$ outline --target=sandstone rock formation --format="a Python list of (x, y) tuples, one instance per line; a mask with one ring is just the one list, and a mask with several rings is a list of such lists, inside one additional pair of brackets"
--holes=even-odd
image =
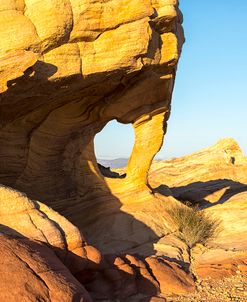
[(90, 263), (94, 263), (98, 265), (100, 261), (95, 259), (95, 252), (92, 247), (87, 245), (80, 231), (66, 219), (47, 206), (39, 202), (28, 199), (24, 194), (12, 189), (0, 185), (0, 232), (12, 236), (19, 238), (28, 238), (32, 240), (43, 242), (52, 248), (63, 263), (74, 273), (83, 270)]
[(216, 237), (209, 241), (206, 247), (200, 246), (193, 249), (192, 256), (194, 260), (194, 272), (198, 278), (214, 278), (221, 279), (225, 277), (238, 274), (242, 274), (246, 276), (247, 262), (247, 242), (246, 237), (247, 229), (246, 225), (247, 215), (247, 158), (243, 154), (237, 143), (232, 139), (224, 139), (211, 147), (184, 157), (167, 161), (155, 162), (152, 166), (149, 177), (150, 182), (155, 191), (167, 196), (171, 195), (181, 201), (199, 205), (202, 210), (210, 215), (220, 222), (220, 228)]
[[(182, 16), (175, 0), (145, 0), (83, 1), (71, 0), (41, 1), (1, 1), (0, 14), (0, 27), (1, 49), (0, 53), (1, 91), (0, 113), (1, 165), (0, 183), (16, 188), (26, 193), (32, 198), (46, 201), (49, 205), (63, 213), (73, 221), (79, 223), (84, 219), (83, 212), (88, 219), (88, 211), (97, 212), (98, 201), (107, 189), (96, 163), (93, 147), (94, 135), (101, 130), (108, 121), (115, 119), (123, 123), (132, 123), (136, 134), (136, 140), (127, 173), (126, 183), (145, 186), (147, 173), (153, 157), (161, 146), (169, 113), (176, 68), (183, 41)], [(139, 151), (146, 148), (145, 158)], [(90, 206), (86, 205), (88, 200), (94, 200)]]
[[(10, 301), (16, 301), (16, 296), (23, 296), (34, 301), (38, 297), (46, 301), (92, 301), (100, 301), (104, 298), (113, 301), (117, 299), (136, 302), (165, 301), (160, 295), (176, 299), (177, 294), (182, 296), (180, 301), (190, 301), (191, 297), (195, 297), (195, 301), (200, 301), (201, 297), (197, 290), (195, 295), (196, 286), (201, 287), (202, 281), (212, 278), (217, 280), (237, 275), (246, 275), (247, 270), (246, 243), (244, 237), (246, 216), (245, 212), (246, 202), (243, 183), (240, 192), (234, 186), (232, 192), (219, 202), (210, 196), (217, 196), (212, 191), (216, 185), (223, 184), (216, 179), (216, 184), (212, 187), (205, 182), (205, 191), (210, 194), (206, 196), (207, 204), (204, 199), (202, 206), (203, 209), (221, 217), (223, 228), (218, 237), (211, 241), (205, 246), (198, 245), (189, 252), (185, 243), (175, 237), (175, 233), (167, 235), (154, 241), (148, 241), (146, 247), (138, 246), (127, 254), (116, 254), (101, 256), (97, 250), (87, 245), (79, 230), (64, 218), (54, 211), (41, 203), (30, 200), (24, 194), (4, 186), (0, 190), (1, 213), (0, 217), (2, 234), (0, 243), (2, 259), (1, 265), (3, 282), (1, 282), (1, 298)], [(235, 141), (226, 140), (209, 149), (199, 153), (207, 154), (212, 159), (207, 163), (199, 157), (192, 156), (195, 166), (202, 166), (203, 178), (205, 169), (211, 170), (214, 166), (213, 159), (219, 164), (220, 154), (225, 154), (225, 149), (230, 150), (228, 156), (239, 158), (236, 169), (245, 171), (246, 161)], [(167, 206), (178, 203), (174, 198), (158, 194), (154, 197), (157, 203), (162, 202)], [(13, 281), (16, 285), (14, 292), (10, 287), (10, 272), (18, 273), (19, 278)], [(189, 160), (184, 162), (184, 168), (188, 164), (187, 168), (194, 169)], [(48, 246), (36, 241), (31, 241), (23, 236), (45, 242)], [(176, 192), (174, 188), (164, 190), (166, 194)], [(150, 255), (150, 247), (152, 243), (154, 249), (152, 257), (143, 255)], [(143, 213), (138, 202), (135, 210)], [(164, 162), (154, 163), (154, 166), (164, 166)], [(230, 180), (223, 180), (224, 184), (228, 186)], [(193, 183), (188, 185), (189, 190), (193, 189)], [(169, 221), (167, 214), (163, 213), (163, 217)], [(243, 179), (244, 173), (237, 176)], [(9, 263), (14, 266), (12, 270), (8, 265)], [(156, 182), (160, 178), (156, 174)], [(227, 162), (230, 169), (234, 168)], [(224, 167), (224, 162), (221, 158), (221, 163)], [(196, 196), (196, 191), (190, 196)], [(183, 186), (183, 193), (187, 192)], [(56, 276), (59, 269), (59, 278)], [(197, 172), (196, 178), (200, 179)], [(212, 156), (212, 148), (215, 152)]]
[[(66, 219), (44, 204), (28, 199), (26, 195), (10, 188), (1, 185), (0, 192), (0, 249), (1, 261), (0, 265), (1, 275), (1, 291), (0, 298), (4, 301), (16, 301), (20, 299), (34, 301), (38, 299), (44, 299), (41, 301), (100, 301), (104, 298), (113, 301), (117, 299), (124, 301), (150, 301), (160, 294), (186, 293), (193, 290), (193, 282), (192, 275), (184, 272), (183, 267), (158, 257), (144, 257), (140, 255), (109, 254), (104, 256), (96, 249), (86, 243), (79, 230)], [(12, 285), (10, 281), (12, 274), (17, 277), (12, 280), (15, 285), (15, 289), (11, 290)], [(160, 267), (165, 269), (159, 273)], [(169, 288), (165, 285), (170, 284)]]
[[(152, 242), (170, 232), (169, 220), (161, 218), (165, 209), (162, 201), (156, 201), (147, 184), (147, 174), (153, 157), (161, 147), (169, 114), (177, 64), (184, 40), (182, 26), (182, 15), (175, 0), (136, 0), (92, 1), (62, 0), (37, 2), (32, 0), (22, 1), (9, 1), (1, 1), (0, 14), (0, 36), (1, 40), (0, 63), (1, 82), (0, 109), (0, 183), (26, 193), (29, 198), (43, 202), (66, 217), (80, 228), (88, 241), (100, 248), (104, 252), (124, 252), (147, 243), (152, 246)], [(95, 157), (93, 144), (94, 136), (113, 118), (122, 123), (131, 123), (135, 131), (135, 142), (132, 155), (128, 165), (127, 174), (124, 179), (105, 179), (100, 172)], [(134, 201), (138, 201), (138, 206), (132, 205)]]
[[(245, 225), (247, 160), (242, 154), (236, 143), (231, 140), (225, 140), (210, 148), (186, 157), (166, 162), (154, 163), (147, 179), (151, 161), (162, 145), (170, 110), (172, 93), (178, 61), (183, 43), (182, 16), (176, 0), (87, 0), (83, 1), (73, 0), (36, 1), (32, 0), (0, 0), (0, 185), (0, 214), (1, 282), (0, 299), (7, 301), (16, 301), (16, 296), (33, 301), (115, 301), (138, 302), (165, 301), (164, 296), (178, 294), (187, 295), (195, 290), (195, 281), (246, 272), (246, 243), (242, 239), (247, 230)], [(135, 133), (135, 145), (124, 176), (120, 177), (103, 168), (98, 166), (94, 152), (94, 137), (113, 118), (122, 123), (132, 123)], [(199, 204), (201, 209), (222, 221), (223, 231), (205, 246), (197, 246), (192, 250), (176, 235), (177, 227), (166, 209), (185, 200)], [(12, 279), (10, 273), (16, 274), (16, 278)], [(15, 287), (12, 291), (12, 281)]]
[[(150, 173), (150, 182), (157, 192), (158, 191), (167, 195), (171, 194), (173, 197), (186, 202), (196, 203), (221, 221), (222, 228), (224, 231), (220, 233), (214, 245), (218, 248), (230, 249), (232, 248), (246, 250), (247, 246), (246, 240), (243, 240), (247, 231), (246, 224), (246, 214), (245, 210), (247, 206), (246, 194), (247, 190), (247, 157), (245, 157), (237, 143), (232, 139), (223, 139), (213, 146), (196, 153), (180, 158), (168, 161), (157, 162), (153, 164)], [(167, 185), (163, 187), (162, 183)], [(166, 186), (170, 186), (168, 190)]]
[(10, 301), (8, 302), (25, 301), (64, 302), (71, 301), (92, 302), (92, 299), (83, 286), (73, 277), (69, 271), (59, 260), (53, 251), (43, 244), (23, 238), (0, 234), (0, 269), (1, 273), (0, 292), (0, 301)]
[[(142, 254), (135, 260), (140, 264), (134, 271), (130, 260), (123, 260), (125, 264), (118, 263), (113, 275), (119, 273), (124, 266), (126, 271), (119, 281), (130, 278), (130, 292), (124, 296), (133, 295), (133, 280), (139, 279), (136, 294), (142, 283), (155, 284), (153, 292), (141, 296), (139, 300), (156, 300), (160, 289), (144, 258), (153, 254), (153, 243), (173, 230), (171, 220), (164, 218), (165, 208), (162, 199), (156, 199), (147, 185), (147, 174), (153, 158), (162, 144), (169, 112), (177, 65), (183, 42), (182, 15), (175, 0), (132, 0), (94, 1), (60, 0), (48, 1), (17, 0), (0, 1), (0, 37), (1, 41), (0, 56), (0, 150), (1, 216), (1, 232), (14, 237), (13, 245), (18, 245), (18, 240), (24, 240), (23, 236), (46, 243), (78, 279), (83, 283), (94, 299), (107, 295), (107, 285), (104, 274), (112, 264), (95, 249), (87, 245), (80, 232), (82, 230), (88, 241), (101, 248), (104, 254), (113, 253), (115, 258), (120, 252), (123, 259), (128, 251), (139, 249)], [(113, 118), (122, 123), (132, 123), (136, 137), (126, 177), (122, 179), (105, 179), (98, 168), (93, 145), (94, 136)], [(78, 226), (79, 230), (54, 210), (63, 215)], [(115, 286), (111, 292), (119, 291), (122, 287)], [(111, 278), (111, 286), (120, 282)], [(148, 277), (144, 281), (136, 275)]]
[[(179, 199), (203, 201), (201, 200), (206, 197), (207, 201), (215, 202), (219, 200), (225, 192), (227, 187), (232, 185), (226, 181), (229, 180), (237, 184), (231, 190), (235, 190), (235, 194), (241, 191), (241, 185), (237, 186), (238, 183), (247, 184), (247, 160), (236, 141), (230, 138), (221, 140), (211, 147), (202, 150), (186, 156), (166, 161), (158, 161), (154, 162), (151, 168), (149, 178), (150, 182), (153, 188), (159, 184), (164, 184), (171, 188), (173, 195)], [(214, 197), (210, 195), (215, 192)], [(195, 198), (193, 198), (193, 193), (195, 193)], [(209, 185), (205, 185), (207, 181)], [(196, 182), (198, 184), (192, 184)]]

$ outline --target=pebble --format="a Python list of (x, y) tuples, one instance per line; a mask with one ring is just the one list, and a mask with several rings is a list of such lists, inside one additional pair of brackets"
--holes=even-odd
[(247, 302), (247, 290), (246, 277), (239, 274), (236, 275), (217, 282), (213, 280), (204, 280), (197, 284), (197, 291), (194, 293), (187, 296), (180, 296), (166, 297), (168, 302)]

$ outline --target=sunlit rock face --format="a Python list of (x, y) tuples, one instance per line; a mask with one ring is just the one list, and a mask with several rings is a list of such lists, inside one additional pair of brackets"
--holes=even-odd
[[(1, 41), (0, 56), (0, 183), (25, 192), (30, 198), (42, 201), (61, 213), (81, 227), (85, 226), (101, 217), (119, 210), (123, 203), (145, 201), (144, 195), (138, 197), (126, 194), (141, 187), (140, 192), (148, 192), (147, 175), (152, 159), (161, 147), (171, 104), (171, 100), (177, 65), (184, 39), (181, 25), (182, 17), (176, 0), (118, 0), (110, 1), (74, 0), (38, 1), (30, 0), (6, 1), (0, 1), (0, 37)], [(95, 158), (93, 141), (95, 136), (113, 118), (122, 123), (131, 123), (135, 131), (135, 142), (128, 166), (126, 178), (106, 181), (100, 172)]]
[(232, 276), (237, 274), (246, 276), (247, 258), (247, 242), (246, 238), (247, 228), (246, 224), (247, 216), (247, 158), (241, 150), (237, 142), (230, 138), (219, 140), (215, 145), (189, 155), (171, 160), (154, 162), (150, 171), (149, 180), (154, 190), (168, 196), (169, 194), (185, 203), (196, 205), (209, 216), (214, 218), (219, 223), (219, 227), (215, 235), (207, 242), (206, 246), (199, 245), (192, 250), (193, 262), (195, 273), (199, 279), (204, 279), (209, 278), (221, 280), (226, 277)]

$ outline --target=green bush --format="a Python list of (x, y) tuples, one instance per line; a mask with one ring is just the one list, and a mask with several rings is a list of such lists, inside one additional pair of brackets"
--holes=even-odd
[(219, 221), (216, 220), (208, 214), (206, 214), (202, 211), (201, 211), (196, 207), (191, 207), (183, 205), (178, 205), (170, 208), (168, 211), (171, 217), (178, 228), (178, 237), (186, 243), (190, 248), (194, 247), (194, 246), (199, 243), (204, 245), (207, 241), (215, 236), (218, 230), (219, 225)]

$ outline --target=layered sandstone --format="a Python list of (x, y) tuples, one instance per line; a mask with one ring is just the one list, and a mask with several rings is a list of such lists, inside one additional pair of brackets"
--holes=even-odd
[(150, 182), (155, 190), (166, 195), (170, 195), (184, 202), (189, 202), (193, 204), (198, 204), (207, 212), (221, 221), (221, 226), (222, 230), (213, 244), (217, 248), (241, 250), (246, 250), (247, 246), (247, 242), (244, 238), (247, 231), (246, 224), (246, 215), (247, 201), (246, 197), (247, 191), (247, 158), (242, 152), (237, 142), (232, 139), (222, 139), (213, 146), (184, 157), (167, 161), (155, 162), (152, 166), (149, 178)]
[(47, 206), (37, 201), (31, 200), (24, 194), (8, 187), (0, 186), (0, 233), (18, 238), (27, 238), (34, 241), (42, 242), (51, 247), (60, 259), (70, 270), (73, 273), (83, 270), (90, 263), (94, 263), (99, 264), (95, 257), (98, 252), (90, 246), (88, 246), (83, 236), (77, 227), (76, 227), (65, 218)]
[[(79, 1), (75, 0), (37, 1), (9, 1), (0, 1), (0, 37), (1, 41), (0, 60), (1, 86), (0, 105), (0, 183), (26, 193), (29, 198), (43, 202), (66, 217), (80, 228), (88, 240), (105, 252), (127, 251), (154, 241), (171, 232), (172, 227), (167, 219), (161, 218), (165, 210), (162, 200), (157, 202), (147, 185), (147, 174), (153, 158), (162, 145), (170, 110), (171, 100), (178, 60), (184, 40), (182, 26), (182, 15), (178, 7), (178, 2), (173, 0), (149, 0)], [(132, 155), (128, 165), (127, 174), (124, 179), (105, 179), (99, 169), (95, 158), (93, 141), (95, 136), (113, 118), (122, 123), (131, 123), (135, 131), (135, 142)], [(130, 205), (138, 201), (138, 206)]]
[[(101, 299), (128, 301), (165, 301), (160, 295), (188, 294), (195, 290), (195, 280), (246, 274), (246, 218), (247, 159), (241, 152), (239, 146), (231, 139), (224, 140), (212, 147), (183, 158), (154, 163), (147, 179), (148, 172), (153, 158), (162, 145), (170, 112), (171, 100), (178, 60), (183, 42), (182, 17), (176, 0), (129, 0), (97, 1), (59, 0), (49, 1), (19, 0), (0, 1), (0, 91), (0, 220), (2, 267), (1, 299), (13, 301), (20, 295), (34, 301), (38, 299), (45, 301), (96, 301)], [(121, 123), (132, 123), (135, 133), (135, 141), (125, 176), (120, 177), (98, 166), (94, 152), (94, 137), (112, 119), (116, 119)], [(167, 210), (172, 205), (180, 205), (179, 201), (199, 204), (200, 209), (212, 215), (221, 222), (222, 231), (205, 246), (198, 245), (192, 250), (177, 235), (177, 228)], [(11, 293), (8, 263), (11, 267), (11, 272), (20, 274), (13, 282), (16, 286)], [(87, 243), (98, 247), (101, 252)]]
[[(0, 6), (1, 38), (0, 66), (1, 76), (0, 130), (1, 148), (1, 169), (0, 182), (25, 192), (33, 198), (46, 200), (53, 208), (62, 211), (74, 221), (78, 221), (76, 208), (78, 203), (85, 204), (79, 211), (87, 213), (86, 200), (96, 200), (90, 207), (97, 207), (97, 197), (107, 194), (108, 189), (97, 167), (93, 147), (94, 136), (111, 120), (115, 119), (123, 123), (132, 123), (136, 133), (136, 140), (129, 166), (126, 180), (133, 185), (145, 185), (147, 172), (154, 156), (162, 144), (166, 121), (168, 117), (177, 63), (183, 42), (182, 17), (176, 1), (127, 0), (105, 1), (71, 1), (67, 0), (47, 1), (9, 1), (2, 1)], [(140, 152), (143, 148), (147, 149), (145, 157)]]
[[(32, 301), (39, 299), (43, 301), (83, 301), (87, 302), (94, 301), (100, 301), (104, 298), (114, 302), (116, 298), (125, 301), (154, 301), (160, 293), (167, 294), (189, 292), (193, 290), (193, 282), (192, 275), (184, 272), (183, 267), (157, 257), (144, 257), (140, 255), (120, 254), (110, 254), (103, 256), (97, 249), (88, 245), (79, 230), (66, 219), (52, 209), (41, 203), (30, 199), (24, 194), (3, 185), (0, 189), (0, 252), (1, 288), (0, 299), (4, 301), (19, 301), (20, 299)], [(160, 267), (164, 268), (162, 274), (155, 273)], [(165, 285), (167, 281), (172, 285), (168, 290)], [(166, 300), (160, 298), (160, 302)]]
[(0, 234), (0, 252), (1, 256), (0, 265), (1, 276), (0, 289), (0, 301), (10, 301), (8, 302), (23, 301), (66, 302), (71, 301), (92, 302), (92, 299), (83, 286), (73, 277), (69, 271), (56, 256), (54, 252), (45, 245), (39, 242), (31, 241), (26, 238), (5, 235)]
[[(212, 192), (218, 191), (216, 187), (213, 187), (216, 182), (220, 180), (224, 181), (227, 185), (227, 179), (237, 183), (247, 184), (247, 158), (243, 153), (235, 140), (231, 138), (227, 138), (219, 141), (214, 145), (189, 155), (183, 157), (165, 161), (158, 161), (154, 162), (150, 171), (149, 180), (153, 187), (155, 187), (156, 183), (165, 184), (171, 188), (177, 188), (173, 193), (179, 198), (181, 197), (186, 198), (186, 196), (182, 196), (182, 190), (189, 192), (195, 190), (195, 185), (191, 191), (189, 185), (198, 182), (198, 191), (197, 200), (200, 200), (210, 194), (210, 190), (208, 192), (201, 192), (200, 184), (202, 185), (208, 181), (208, 188), (211, 180)], [(194, 198), (192, 196), (188, 197), (188, 199)], [(221, 188), (224, 188), (224, 184), (222, 184)], [(217, 201), (217, 196), (215, 196), (215, 201)], [(220, 192), (218, 197), (220, 199)]]
[[(23, 269), (19, 279), (28, 279), (31, 254), (42, 254), (35, 244), (36, 250), (28, 254), (28, 246), (37, 240), (48, 246), (49, 253), (55, 252), (54, 257), (69, 269), (86, 288), (94, 300), (105, 298), (125, 298), (129, 302), (131, 296), (141, 294), (139, 300), (157, 301), (160, 287), (145, 259), (154, 253), (153, 243), (172, 231), (173, 225), (166, 212), (162, 199), (156, 199), (147, 185), (147, 174), (153, 158), (162, 145), (170, 110), (171, 100), (178, 60), (184, 40), (182, 26), (182, 15), (175, 0), (129, 0), (97, 1), (59, 0), (49, 1), (19, 0), (0, 1), (0, 93), (0, 173), (1, 233), (6, 235), (10, 251), (19, 246), (19, 240), (26, 240), (19, 254), (9, 257), (10, 261), (16, 261), (16, 268), (21, 267), (21, 259), (25, 256), (27, 267)], [(122, 179), (105, 179), (99, 170), (95, 156), (93, 142), (95, 136), (113, 118), (122, 123), (131, 123), (135, 131), (135, 142), (126, 177)], [(46, 280), (42, 279), (36, 265), (44, 263), (40, 271), (48, 269), (56, 280), (56, 266), (46, 264), (41, 255), (32, 265), (33, 273), (39, 280), (30, 283), (33, 288), (40, 288), (29, 297), (30, 289), (25, 287), (25, 282), (16, 283), (17, 290), (24, 287), (23, 291), (13, 292), (13, 296), (20, 294), (32, 299), (56, 300), (47, 296)], [(88, 294), (73, 296), (73, 288), (77, 293), (81, 291), (72, 281), (68, 284), (61, 279), (56, 281), (67, 284), (68, 293), (64, 301), (88, 301)], [(181, 267), (175, 265), (165, 271), (161, 278), (169, 278), (169, 274), (184, 273)], [(86, 242), (81, 233), (82, 229), (88, 241), (101, 248), (104, 254), (113, 254), (113, 259), (109, 255), (102, 259), (100, 253)], [(134, 258), (126, 252), (140, 250), (140, 256)], [(181, 279), (176, 286), (186, 292), (186, 285)], [(9, 283), (3, 290), (3, 294), (8, 293)], [(80, 230), (70, 223), (66, 218), (80, 227)], [(125, 279), (130, 287), (124, 289)], [(145, 292), (147, 284), (150, 292)], [(188, 281), (189, 291), (192, 284)]]
[(199, 280), (208, 278), (219, 279), (239, 274), (240, 275), (246, 276), (247, 266), (247, 242), (246, 237), (247, 229), (246, 225), (247, 215), (247, 158), (242, 152), (237, 142), (232, 139), (223, 139), (213, 146), (187, 156), (167, 161), (155, 162), (152, 166), (149, 177), (149, 179), (155, 191), (166, 196), (170, 195), (180, 200), (184, 203), (188, 203), (192, 205), (198, 205), (201, 210), (208, 214), (220, 223), (216, 236), (209, 241), (206, 246), (197, 246), (191, 251), (192, 255), (192, 265), (194, 268), (194, 273)]

